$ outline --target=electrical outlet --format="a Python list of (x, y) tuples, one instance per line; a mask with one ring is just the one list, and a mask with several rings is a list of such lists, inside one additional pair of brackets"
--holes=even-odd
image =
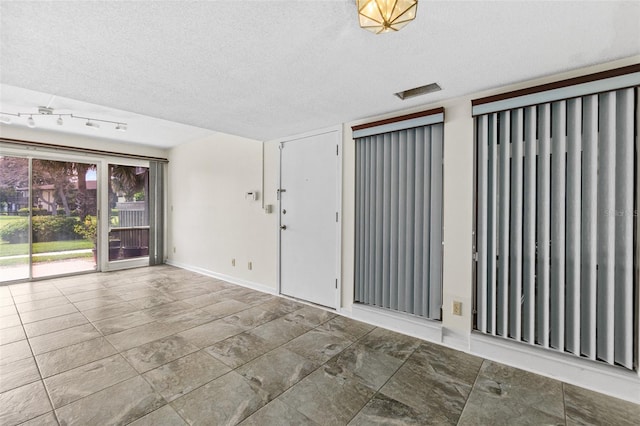
[(462, 302), (458, 301), (454, 301), (452, 307), (452, 314), (455, 315), (461, 316), (462, 314)]
[(252, 262), (248, 262), (248, 270), (252, 270)]
[(231, 263), (234, 268), (236, 263), (236, 262), (235, 258), (231, 260)]

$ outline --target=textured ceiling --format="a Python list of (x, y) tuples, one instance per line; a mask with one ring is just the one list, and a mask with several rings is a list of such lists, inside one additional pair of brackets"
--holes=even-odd
[[(195, 2), (129, 1), (87, 2), (0, 2), (0, 83), (208, 129), (263, 140), (281, 137), (550, 74), (639, 54), (640, 50), (640, 2), (494, 2), (420, 1), (416, 20), (398, 33), (377, 36), (358, 28), (355, 1), (235, 1)], [(439, 83), (443, 91), (403, 102), (392, 93), (433, 82)], [(174, 144), (185, 142), (177, 137)]]

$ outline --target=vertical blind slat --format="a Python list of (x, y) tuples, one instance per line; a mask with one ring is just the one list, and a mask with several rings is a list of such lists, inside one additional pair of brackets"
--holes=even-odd
[(432, 187), (430, 227), (431, 231), (430, 246), (430, 262), (431, 267), (430, 271), (429, 300), (429, 317), (435, 319), (441, 319), (442, 293), (442, 219), (443, 197), (443, 137), (444, 125), (441, 123), (430, 126), (432, 134), (431, 140), (432, 144), (431, 165)]
[(431, 173), (431, 158), (432, 146), (431, 127), (424, 128), (424, 148), (423, 153), (424, 157), (423, 162), (425, 166), (423, 171), (424, 181), (423, 226), (423, 241), (424, 243), (422, 269), (423, 284), (425, 288), (422, 295), (422, 307), (425, 316), (430, 317), (430, 299), (429, 291), (425, 290), (431, 285), (430, 278), (431, 263), (430, 258), (431, 248), (428, 242), (431, 241), (431, 216), (430, 209), (432, 196), (431, 195), (432, 180)]
[(488, 323), (487, 327), (493, 335), (497, 334), (497, 263), (498, 207), (497, 185), (498, 179), (498, 115), (494, 113), (489, 116), (488, 131), (489, 147), (488, 162), (489, 160), (488, 172), (488, 180), (493, 190), (489, 193), (488, 208), (488, 231), (489, 235), (488, 242), (488, 272), (487, 279), (488, 283), (487, 296), (488, 315), (487, 319)]
[(362, 296), (362, 301), (369, 304), (368, 293), (369, 269), (369, 241), (370, 237), (369, 233), (370, 227), (370, 223), (369, 219), (370, 215), (370, 207), (369, 203), (370, 197), (370, 170), (371, 166), (370, 147), (370, 136), (364, 139), (362, 147), (365, 160), (366, 167), (364, 170), (363, 182), (364, 192), (364, 207), (362, 212), (360, 212), (361, 217), (364, 224), (363, 241), (363, 267)]
[(406, 278), (406, 241), (407, 237), (406, 210), (406, 202), (405, 198), (407, 191), (407, 177), (405, 168), (407, 163), (407, 141), (406, 130), (399, 132), (400, 148), (400, 162), (403, 166), (399, 171), (399, 201), (398, 218), (399, 222), (398, 245), (398, 311), (406, 312)]
[(478, 154), (478, 180), (479, 178), (478, 190), (477, 249), (478, 254), (477, 267), (477, 314), (478, 328), (485, 333), (487, 332), (487, 258), (487, 237), (488, 181), (488, 116), (485, 115), (478, 118), (476, 131), (477, 131), (478, 146), (477, 150)]
[(521, 333), (522, 263), (523, 190), (523, 111), (521, 108), (511, 112), (511, 135), (512, 157), (511, 180), (511, 203), (510, 236), (510, 270), (511, 274), (509, 288), (509, 335), (516, 340), (521, 340)]
[(581, 327), (580, 331), (581, 353), (593, 360), (596, 360), (596, 315), (597, 255), (597, 228), (598, 194), (597, 190), (598, 164), (598, 95), (591, 95), (583, 98), (583, 168), (582, 191), (582, 234), (581, 299)]
[(397, 289), (398, 267), (399, 226), (399, 186), (400, 164), (400, 150), (399, 135), (397, 131), (391, 134), (391, 153), (392, 158), (391, 167), (391, 204), (390, 227), (391, 232), (390, 263), (390, 276), (393, 281), (390, 291), (390, 302), (388, 306), (391, 309), (398, 310), (398, 293)]
[(377, 135), (375, 143), (376, 166), (375, 193), (375, 247), (374, 256), (375, 260), (373, 287), (373, 299), (372, 303), (378, 306), (382, 306), (382, 297), (383, 263), (382, 259), (383, 249), (383, 239), (384, 185), (384, 145), (384, 135)]
[(426, 314), (423, 310), (422, 300), (423, 300), (422, 294), (424, 290), (423, 283), (423, 245), (422, 241), (424, 223), (423, 222), (424, 199), (425, 195), (424, 187), (424, 171), (425, 167), (424, 162), (424, 128), (417, 128), (415, 131), (415, 164), (414, 168), (415, 184), (413, 197), (415, 201), (414, 210), (413, 214), (415, 219), (414, 230), (414, 249), (413, 272), (414, 277), (413, 300), (413, 305), (412, 312), (416, 315), (424, 316)]
[(390, 244), (391, 222), (390, 218), (391, 214), (391, 163), (392, 159), (391, 152), (391, 134), (383, 134), (383, 150), (384, 162), (383, 173), (384, 177), (383, 182), (383, 233), (382, 242), (383, 246), (382, 257), (382, 295), (381, 306), (389, 306), (390, 300), (391, 274), (390, 276)]
[(552, 159), (551, 218), (551, 285), (550, 310), (551, 314), (550, 323), (550, 345), (557, 349), (564, 350), (564, 344), (565, 318), (564, 314), (565, 306), (565, 257), (566, 237), (565, 233), (566, 223), (566, 101), (561, 101), (552, 103)]
[(510, 114), (507, 112), (502, 112), (499, 116), (500, 121), (499, 132), (499, 156), (499, 229), (498, 244), (499, 256), (498, 267), (497, 310), (497, 333), (502, 336), (506, 336), (508, 332), (508, 301), (509, 279), (509, 241), (510, 217), (509, 213), (510, 207), (509, 197), (510, 191)]
[(373, 303), (374, 299), (373, 285), (375, 277), (375, 230), (375, 201), (374, 197), (375, 191), (375, 183), (376, 171), (374, 165), (376, 161), (375, 142), (376, 137), (374, 135), (368, 143), (369, 165), (368, 189), (369, 195), (368, 210), (367, 210), (369, 218), (368, 229), (368, 257), (367, 264), (368, 278), (366, 282), (366, 287), (367, 303)]
[(415, 229), (414, 210), (415, 200), (414, 196), (415, 190), (415, 129), (410, 129), (406, 131), (407, 135), (407, 151), (406, 172), (406, 180), (407, 184), (405, 197), (406, 207), (405, 213), (406, 217), (405, 261), (405, 279), (406, 283), (404, 307), (405, 312), (413, 313), (413, 302), (414, 270), (413, 266), (414, 258), (414, 247)]
[(581, 139), (582, 103), (580, 97), (567, 101), (567, 183), (566, 194), (567, 200), (566, 223), (566, 329), (565, 344), (566, 350), (575, 354), (580, 354), (580, 300), (581, 232), (581, 160), (582, 152)]
[(634, 216), (633, 195), (634, 162), (633, 131), (633, 120), (634, 108), (633, 89), (625, 89), (617, 92), (616, 124), (617, 145), (616, 150), (616, 211), (614, 216), (616, 221), (615, 234), (616, 247), (615, 256), (615, 334), (614, 361), (628, 368), (633, 368), (633, 220)]
[(531, 344), (535, 344), (535, 290), (536, 284), (535, 280), (536, 250), (536, 153), (537, 146), (536, 133), (537, 122), (536, 117), (536, 107), (525, 108), (525, 145), (524, 196), (523, 251), (523, 292), (524, 300), (522, 311), (523, 326), (522, 327), (523, 339)]
[(615, 171), (616, 147), (614, 142), (616, 138), (616, 94), (610, 92), (600, 95), (599, 104), (599, 121), (600, 125), (599, 138), (599, 156), (598, 160), (599, 168), (598, 191), (598, 255), (597, 320), (597, 356), (612, 365), (614, 361), (614, 310), (615, 268), (615, 216), (611, 216), (610, 212), (615, 210)]
[(549, 299), (550, 277), (550, 219), (551, 197), (550, 185), (551, 179), (551, 137), (550, 133), (551, 125), (551, 114), (550, 104), (543, 104), (539, 106), (538, 127), (539, 148), (538, 161), (538, 185), (537, 214), (538, 218), (537, 229), (538, 241), (537, 286), (536, 304), (537, 318), (536, 332), (537, 336), (537, 342), (544, 347), (549, 347)]
[[(360, 256), (362, 251), (361, 248), (361, 233), (362, 221), (356, 220), (356, 225), (354, 231), (354, 237), (355, 241), (354, 254), (355, 261), (354, 272), (355, 281), (354, 296), (354, 301), (362, 301), (360, 291), (361, 275), (360, 277), (361, 265), (361, 261)], [(361, 161), (361, 147), (360, 149), (361, 140), (356, 140), (355, 143), (356, 147), (355, 152), (356, 159), (355, 164), (355, 171), (356, 181), (361, 182), (361, 172), (362, 168)], [(362, 211), (361, 199), (362, 189), (360, 185), (355, 185), (356, 214)]]

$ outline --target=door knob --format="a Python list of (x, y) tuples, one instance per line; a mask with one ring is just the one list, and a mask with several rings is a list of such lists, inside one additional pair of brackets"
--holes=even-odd
[(282, 225), (279, 227), (283, 230), (286, 230), (287, 228), (287, 226), (286, 225)]

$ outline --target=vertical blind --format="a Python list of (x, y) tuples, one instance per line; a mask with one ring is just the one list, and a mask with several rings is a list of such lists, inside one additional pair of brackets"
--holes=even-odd
[(477, 171), (477, 208), (476, 327), (478, 331), (634, 369), (634, 316), (637, 284), (634, 280), (634, 225), (636, 213), (637, 143), (635, 136), (636, 87), (616, 90), (476, 115)]
[(356, 190), (355, 301), (433, 319), (441, 319), (442, 289), (442, 201), (443, 123), (429, 125), (356, 138)]
[(164, 213), (165, 209), (164, 184), (165, 186), (165, 163), (157, 161), (150, 161), (149, 166), (149, 219), (150, 223), (149, 246), (149, 262), (150, 266), (163, 264), (165, 259), (164, 235), (165, 223)]

